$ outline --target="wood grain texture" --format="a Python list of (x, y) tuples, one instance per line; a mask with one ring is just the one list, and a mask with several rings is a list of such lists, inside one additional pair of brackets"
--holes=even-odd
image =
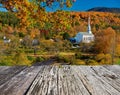
[(12, 67), (6, 66), (1, 66), (0, 69), (0, 95), (120, 95), (120, 67), (119, 65), (107, 66), (72, 66), (68, 65), (58, 66), (51, 66), (44, 65), (42, 66), (33, 66), (29, 67), (23, 66), (16, 66)]

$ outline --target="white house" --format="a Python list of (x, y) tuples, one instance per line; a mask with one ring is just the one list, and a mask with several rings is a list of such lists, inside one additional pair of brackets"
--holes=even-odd
[(11, 39), (7, 39), (6, 36), (3, 37), (4, 43), (10, 43), (11, 41)]
[(90, 42), (94, 41), (94, 35), (91, 30), (90, 21), (90, 16), (88, 19), (88, 28), (87, 32), (78, 32), (78, 34), (74, 37), (75, 41), (75, 43), (80, 43), (81, 42), (86, 43), (90, 43)]

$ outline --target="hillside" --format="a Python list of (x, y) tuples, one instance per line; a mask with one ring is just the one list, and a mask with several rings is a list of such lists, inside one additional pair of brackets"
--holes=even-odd
[[(105, 29), (109, 27), (111, 27), (116, 31), (120, 32), (119, 29), (120, 31), (120, 14), (105, 12), (70, 12), (70, 16), (62, 17), (62, 12), (61, 15), (58, 20), (58, 15), (60, 14), (50, 14), (50, 15), (55, 17), (56, 15), (56, 19), (57, 18), (55, 22), (57, 22), (59, 23), (59, 25), (60, 27), (60, 23), (62, 24), (61, 25), (65, 24), (63, 23), (60, 22), (66, 22), (65, 23), (67, 26), (67, 22), (70, 26), (71, 24), (71, 30), (70, 28), (66, 29), (63, 30), (65, 31), (60, 31), (58, 32), (63, 32), (68, 31), (74, 33), (78, 32), (79, 31), (86, 31), (88, 18), (88, 15), (90, 15), (91, 19), (91, 25), (93, 32), (103, 29)], [(4, 32), (4, 28), (1, 27), (5, 27), (7, 25), (12, 27), (13, 28), (18, 27), (19, 29), (19, 21), (15, 16), (11, 16), (14, 14), (8, 13), (0, 12), (0, 24), (1, 28), (0, 30)], [(47, 22), (49, 23), (49, 28), (47, 24), (44, 28), (44, 29), (49, 31), (51, 28), (53, 32), (57, 30), (56, 29), (55, 27), (53, 29), (50, 27), (56, 26), (58, 26), (56, 23), (52, 24), (54, 23), (51, 21)], [(65, 19), (69, 20), (67, 21), (63, 20)], [(52, 20), (54, 20), (53, 18)], [(61, 19), (62, 18), (64, 19)], [(14, 29), (13, 30), (14, 32)]]
[[(111, 37), (112, 39), (116, 32), (117, 34), (116, 45), (116, 49), (115, 62), (120, 64), (120, 14), (105, 12), (67, 12), (59, 11), (56, 13), (48, 13), (49, 17), (49, 21), (46, 22), (44, 28), (41, 28), (40, 25), (35, 25), (38, 27), (30, 27), (26, 28), (22, 27), (19, 27), (20, 23), (18, 18), (14, 16), (13, 17), (11, 13), (0, 13), (0, 42), (1, 46), (0, 51), (0, 65), (32, 65), (33, 63), (40, 62), (46, 60), (48, 60), (48, 57), (53, 56), (56, 61), (57, 62), (53, 64), (56, 64), (62, 62), (62, 63), (75, 64), (90, 65), (90, 64), (94, 65), (99, 64), (100, 65), (106, 64), (110, 64), (113, 62), (111, 56), (111, 48), (113, 50)], [(78, 49), (72, 49), (71, 47), (72, 45), (69, 40), (65, 40), (67, 39), (74, 36), (79, 32), (86, 32), (87, 30), (88, 21), (88, 17), (90, 14), (91, 22), (91, 29), (95, 36), (98, 36), (95, 38), (100, 38), (96, 40), (95, 41), (95, 42), (90, 45), (84, 45), (80, 44), (82, 48)], [(5, 35), (8, 39), (2, 40)], [(10, 38), (11, 42), (10, 43), (6, 43)], [(59, 52), (59, 56), (55, 54)], [(67, 33), (69, 34), (64, 34)], [(103, 46), (105, 47), (100, 47)]]
[(120, 14), (105, 12), (88, 12), (90, 13), (86, 12), (73, 12), (71, 13), (73, 20), (72, 18), (72, 23), (73, 31), (77, 32), (81, 31), (85, 31), (87, 30), (87, 26), (88, 16), (89, 14), (91, 18), (91, 23), (92, 31), (95, 32), (99, 31), (100, 30), (107, 29), (108, 27), (112, 27), (116, 32), (120, 32), (119, 29), (120, 31)]
[(109, 12), (116, 13), (120, 13), (120, 8), (113, 8), (101, 7), (94, 7), (96, 8), (92, 8), (86, 11), (91, 11), (104, 12)]
[[(67, 26), (67, 25), (71, 26), (71, 28), (69, 27), (70, 28), (65, 28), (65, 29), (61, 31), (61, 30), (57, 30), (57, 31), (62, 32), (68, 32), (73, 35), (70, 36), (76, 35), (75, 34), (80, 31), (85, 31), (87, 30), (87, 26), (88, 16), (89, 14), (91, 18), (91, 23), (92, 31), (95, 32), (100, 30), (105, 29), (109, 27), (112, 27), (116, 32), (120, 32), (120, 15), (119, 13), (115, 14), (117, 13), (101, 12), (70, 12), (70, 16), (64, 16), (64, 13), (61, 13), (62, 14), (58, 17), (59, 14), (54, 13), (54, 14), (49, 13), (51, 14), (49, 15), (56, 17), (56, 19), (57, 20), (51, 19), (51, 21), (47, 22), (49, 25), (49, 26), (47, 25), (43, 28), (48, 31), (53, 32), (52, 34), (58, 35), (58, 33), (55, 33), (57, 28), (61, 27), (60, 26), (60, 22), (61, 24), (62, 25)], [(13, 32), (18, 30), (16, 30), (14, 30), (15, 26), (17, 29), (19, 28), (19, 21), (15, 16), (11, 16), (14, 14), (8, 13), (0, 12), (0, 31), (4, 31), (9, 29), (5, 29), (6, 25), (11, 26)], [(25, 29), (21, 31), (24, 33), (26, 33), (26, 29)], [(59, 24), (58, 26), (57, 23), (53, 23), (52, 21), (54, 20), (54, 22), (58, 22)], [(66, 19), (67, 19), (67, 21), (63, 20)], [(63, 29), (65, 27), (61, 28)], [(22, 30), (18, 31), (19, 32)], [(63, 16), (61, 15), (63, 14)]]

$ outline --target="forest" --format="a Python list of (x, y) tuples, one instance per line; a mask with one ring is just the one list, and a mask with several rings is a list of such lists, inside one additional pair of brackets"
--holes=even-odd
[[(38, 5), (39, 2), (34, 2), (34, 0), (30, 2), (27, 1), (27, 0), (19, 2), (20, 1), (14, 0), (14, 2), (10, 0), (10, 2), (6, 2), (3, 0), (2, 4), (10, 11), (6, 12), (0, 12), (0, 65), (33, 65), (34, 63), (41, 62), (51, 59), (52, 59), (56, 60), (51, 64), (54, 65), (60, 65), (64, 63), (66, 64), (73, 65), (97, 65), (116, 64), (120, 64), (120, 14), (118, 13), (100, 12), (74, 12), (59, 10), (55, 12), (46, 12), (44, 8)], [(71, 48), (75, 45), (69, 41), (69, 38), (71, 38), (75, 36), (78, 32), (83, 31), (87, 31), (88, 18), (90, 15), (91, 21), (91, 29), (93, 33), (95, 36), (95, 41), (87, 44), (85, 43), (80, 43), (78, 44), (79, 48)], [(68, 0), (65, 4), (65, 6), (70, 7), (74, 1)], [(51, 6), (51, 3), (54, 3), (54, 1), (49, 1), (49, 0), (44, 3), (45, 6)], [(14, 6), (16, 10), (12, 7), (10, 6)], [(62, 6), (61, 3), (60, 1), (60, 6)], [(16, 6), (13, 4), (16, 3)]]

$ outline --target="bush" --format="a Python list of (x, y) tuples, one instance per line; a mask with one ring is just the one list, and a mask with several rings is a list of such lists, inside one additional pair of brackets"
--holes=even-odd
[(13, 64), (14, 59), (13, 61), (12, 58), (12, 56), (1, 56), (0, 59), (0, 66), (12, 66)]
[(26, 53), (34, 53), (34, 50), (32, 49), (27, 49), (23, 51)]
[(85, 61), (78, 59), (76, 59), (75, 65), (86, 65)]
[(106, 54), (102, 53), (100, 55), (99, 53), (96, 57), (96, 61), (97, 61), (102, 65), (108, 64), (112, 64), (112, 58), (110, 54)]
[(66, 40), (64, 39), (69, 39), (70, 37), (70, 36), (66, 31), (63, 35), (63, 39)]
[(18, 51), (14, 56), (13, 59), (14, 60), (13, 65), (31, 65), (31, 63), (28, 59), (26, 54), (23, 52)]
[(83, 55), (82, 54), (81, 59), (86, 60), (87, 59), (91, 59), (91, 56), (87, 55)]
[(116, 64), (120, 65), (120, 59), (119, 57), (116, 61)]
[(104, 53), (101, 53), (96, 56), (96, 59), (99, 63), (103, 58), (104, 60)]
[(45, 60), (44, 58), (40, 57), (36, 57), (35, 62), (41, 62)]
[(35, 58), (31, 56), (27, 56), (28, 60), (33, 62), (35, 59)]
[(79, 52), (75, 54), (75, 58), (78, 59), (80, 59), (82, 56), (81, 52)]
[(63, 60), (63, 56), (59, 55), (57, 55), (56, 58), (57, 61), (60, 62), (65, 62)]
[(0, 25), (0, 32), (2, 29), (2, 25)]
[(86, 61), (86, 65), (99, 65), (97, 64), (99, 63), (94, 60), (91, 59)]
[(57, 61), (63, 63), (75, 64), (75, 57), (73, 56), (67, 56), (57, 55), (56, 58)]
[(21, 32), (18, 33), (19, 37), (24, 37), (25, 35)]
[(47, 40), (51, 39), (52, 37), (50, 35), (46, 35), (45, 38)]
[(76, 65), (76, 61), (75, 56), (74, 56), (69, 59), (70, 61), (71, 66), (72, 65)]

